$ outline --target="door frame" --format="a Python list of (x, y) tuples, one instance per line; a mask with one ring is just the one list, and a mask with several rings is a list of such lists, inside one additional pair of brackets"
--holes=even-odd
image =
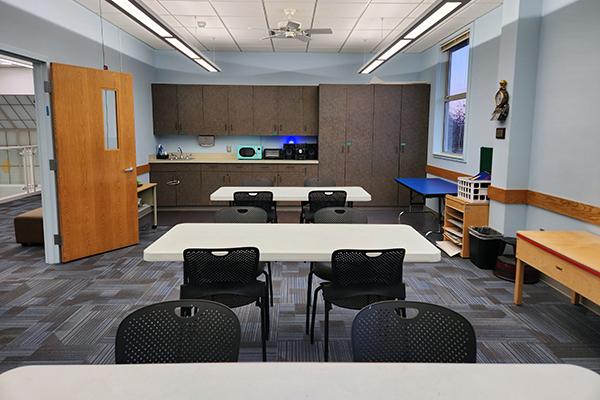
[(41, 193), (42, 200), (45, 262), (49, 264), (60, 264), (60, 250), (59, 245), (55, 244), (55, 235), (59, 234), (57, 191), (55, 172), (50, 169), (50, 160), (54, 160), (54, 145), (51, 115), (50, 94), (45, 92), (45, 82), (49, 80), (49, 68), (48, 61), (45, 57), (19, 49), (1, 47), (0, 53), (31, 62), (33, 66), (34, 92), (35, 99), (38, 151), (38, 156), (40, 167)]

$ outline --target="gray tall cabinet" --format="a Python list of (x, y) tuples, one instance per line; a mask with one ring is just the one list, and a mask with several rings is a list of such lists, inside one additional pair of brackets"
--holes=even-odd
[(376, 206), (408, 205), (408, 193), (396, 185), (393, 180), (397, 176), (416, 177), (425, 176), (427, 151), (429, 94), (429, 84), (412, 84), (410, 85), (320, 85), (319, 93), (319, 176), (334, 178), (338, 185), (361, 186), (371, 193), (373, 200), (369, 205)]

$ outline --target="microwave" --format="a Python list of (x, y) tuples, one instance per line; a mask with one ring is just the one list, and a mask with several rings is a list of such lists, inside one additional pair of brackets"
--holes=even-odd
[(237, 150), (237, 159), (242, 160), (258, 160), (262, 159), (262, 146), (239, 146)]

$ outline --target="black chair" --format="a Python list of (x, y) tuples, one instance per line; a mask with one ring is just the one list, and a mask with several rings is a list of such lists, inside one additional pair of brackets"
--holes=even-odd
[(304, 186), (307, 187), (335, 187), (336, 183), (334, 179), (330, 178), (320, 177), (314, 177), (310, 178), (307, 178), (304, 182)]
[(385, 300), (405, 299), (405, 286), (402, 280), (403, 261), (405, 254), (405, 249), (387, 249), (385, 250), (336, 250), (332, 256), (332, 272), (331, 281), (321, 283), (314, 292), (312, 313), (311, 336), (311, 343), (314, 343), (314, 333), (318, 296), (318, 292), (322, 291), (325, 305), (324, 310), (324, 360), (328, 362), (329, 320), (329, 312), (334, 305), (344, 308), (357, 310), (373, 303)]
[(259, 249), (251, 247), (220, 249), (184, 249), (184, 266), (183, 283), (180, 290), (180, 299), (206, 299), (221, 303), (231, 308), (239, 307), (254, 303), (260, 308), (261, 316), (261, 336), (263, 361), (266, 361), (266, 341), (268, 337), (269, 323), (268, 283), (256, 280), (259, 269)]
[[(268, 217), (266, 211), (257, 207), (227, 207), (217, 211), (215, 214), (215, 221), (218, 223), (267, 223)], [(271, 307), (273, 304), (273, 289), (271, 263), (269, 261), (262, 264), (264, 268), (259, 268), (259, 275), (264, 274), (269, 283), (268, 287)]]
[(385, 301), (366, 306), (355, 317), (352, 326), (352, 343), (354, 362), (416, 362), (439, 363), (476, 363), (476, 337), (473, 328), (467, 319), (452, 310), (434, 304), (400, 301)]
[(277, 218), (276, 205), (273, 199), (273, 193), (268, 191), (259, 191), (257, 192), (234, 192), (234, 197), (233, 206), (238, 207), (256, 207), (265, 210), (268, 216), (268, 222), (277, 223)]
[(274, 183), (272, 179), (265, 177), (257, 177), (259, 178), (254, 178), (246, 179), (242, 180), (241, 185), (242, 186), (246, 186), (265, 187), (270, 187), (274, 186)]
[[(353, 208), (343, 207), (328, 207), (320, 210), (315, 213), (314, 222), (318, 224), (320, 223), (331, 224), (331, 223), (346, 224), (352, 223), (359, 224), (365, 224), (369, 222), (366, 214)], [(305, 330), (307, 335), (309, 332), (309, 321), (311, 302), (313, 274), (319, 278), (326, 281), (330, 281), (332, 275), (331, 262), (311, 262), (308, 277), (307, 287), (306, 316)]]
[[(304, 184), (305, 187), (335, 187), (336, 183), (334, 179), (330, 178), (320, 177), (314, 177), (305, 179)], [(308, 201), (301, 201), (301, 208), (300, 223), (304, 223), (304, 216), (307, 210), (308, 205)]]
[(186, 300), (182, 301), (171, 301), (150, 305), (137, 310), (127, 316), (119, 325), (115, 342), (115, 359), (117, 364), (172, 363), (223, 362), (237, 362), (239, 353), (241, 332), (239, 319), (228, 307), (211, 301), (195, 300)]
[(314, 222), (314, 215), (319, 209), (330, 207), (346, 207), (347, 192), (340, 190), (331, 191), (315, 190), (308, 193), (308, 205), (303, 214), (303, 222), (308, 223)]

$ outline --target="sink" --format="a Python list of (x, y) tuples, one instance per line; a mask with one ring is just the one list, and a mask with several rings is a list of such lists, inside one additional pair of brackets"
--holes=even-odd
[(192, 154), (185, 154), (181, 155), (174, 153), (170, 153), (169, 156), (169, 160), (173, 161), (182, 160), (193, 160), (193, 158)]

